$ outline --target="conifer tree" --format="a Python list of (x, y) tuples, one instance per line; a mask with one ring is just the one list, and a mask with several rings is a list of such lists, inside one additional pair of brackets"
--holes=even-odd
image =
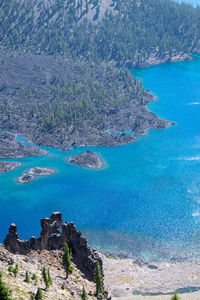
[(71, 264), (71, 258), (69, 253), (69, 249), (67, 243), (65, 243), (64, 246), (64, 253), (62, 259), (63, 264), (65, 268), (66, 274), (66, 278), (68, 278), (68, 275), (72, 273), (73, 269), (73, 268)]
[(98, 261), (97, 260), (96, 267), (94, 273), (94, 281), (96, 284), (96, 294), (98, 298), (102, 299), (104, 298), (103, 293), (103, 278), (100, 266)]
[(44, 266), (42, 270), (42, 276), (47, 290), (49, 288), (50, 284), (49, 283), (48, 276), (46, 270), (46, 269)]
[(88, 300), (88, 297), (85, 289), (83, 286), (82, 294), (81, 295), (81, 299), (84, 300)]
[(11, 297), (11, 293), (12, 293), (10, 289), (6, 287), (5, 283), (2, 281), (2, 273), (0, 273), (0, 299), (3, 300), (12, 300)]
[(34, 280), (35, 281), (35, 285), (37, 285), (38, 279), (36, 274), (34, 273), (32, 276), (32, 280)]
[(19, 271), (19, 267), (17, 263), (14, 269), (13, 268), (13, 273), (15, 277), (16, 277)]
[(30, 283), (30, 278), (28, 272), (26, 270), (25, 278), (25, 282)]
[(35, 296), (35, 300), (42, 300), (43, 298), (41, 287), (40, 289), (39, 287)]
[(48, 268), (48, 274), (47, 272), (49, 284), (52, 285), (53, 284), (53, 280), (50, 274), (50, 270)]
[(175, 292), (173, 296), (172, 295), (171, 300), (181, 300), (181, 299), (176, 292)]
[(8, 271), (11, 273), (13, 273), (14, 268), (13, 267), (11, 264), (8, 268)]

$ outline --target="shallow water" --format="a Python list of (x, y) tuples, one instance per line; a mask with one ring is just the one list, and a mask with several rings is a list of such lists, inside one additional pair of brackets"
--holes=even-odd
[[(22, 162), (22, 166), (14, 171), (0, 175), (0, 236), (1, 242), (7, 233), (9, 224), (14, 221), (17, 225), (19, 233), (24, 239), (34, 234), (38, 237), (40, 230), (40, 217), (47, 217), (54, 211), (61, 211), (65, 220), (74, 221), (78, 228), (88, 236), (92, 246), (112, 251), (131, 253), (141, 259), (151, 260), (174, 259), (200, 259), (200, 119), (200, 58), (196, 57), (194, 61), (157, 66), (146, 69), (133, 71), (134, 75), (142, 77), (145, 87), (157, 95), (159, 100), (148, 106), (158, 115), (163, 118), (174, 121), (178, 124), (162, 130), (150, 130), (147, 135), (139, 137), (136, 142), (125, 146), (110, 148), (93, 148), (93, 150), (101, 154), (107, 164), (106, 168), (98, 171), (83, 169), (77, 166), (70, 165), (67, 161), (68, 156), (86, 149), (76, 149), (72, 152), (63, 152), (58, 149), (48, 148), (48, 155), (43, 157), (34, 157), (14, 160)], [(24, 185), (17, 183), (16, 179), (23, 171), (36, 166), (45, 166), (54, 168), (58, 170), (57, 174), (53, 176), (37, 178), (34, 182)]]

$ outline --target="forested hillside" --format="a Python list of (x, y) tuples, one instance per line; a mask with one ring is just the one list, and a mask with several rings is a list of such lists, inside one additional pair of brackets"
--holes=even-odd
[(135, 139), (135, 135), (143, 133), (150, 128), (159, 128), (166, 127), (169, 123), (161, 120), (148, 110), (147, 105), (152, 100), (152, 96), (144, 89), (141, 82), (134, 78), (123, 68), (149, 65), (163, 62), (188, 59), (190, 52), (200, 52), (200, 8), (195, 8), (186, 4), (179, 5), (169, 0), (29, 0), (1, 0), (0, 5), (0, 49), (1, 53), (0, 68), (1, 72), (0, 83), (0, 112), (1, 116), (0, 129), (22, 133), (39, 144), (52, 145), (104, 145), (108, 146), (130, 142)]
[(164, 57), (168, 53), (171, 57), (174, 52), (190, 53), (192, 51), (198, 51), (200, 47), (199, 43), (200, 37), (200, 8), (196, 8), (184, 3), (180, 5), (168, 0), (67, 0), (50, 0), (46, 1), (38, 0), (34, 1), (26, 0), (2, 0), (0, 4), (0, 42), (1, 48), (6, 50), (27, 51), (34, 53), (56, 54), (67, 55), (93, 61), (101, 60), (108, 61), (113, 60), (117, 65), (130, 66), (133, 61), (139, 63), (148, 58), (152, 53), (156, 53), (160, 58)]

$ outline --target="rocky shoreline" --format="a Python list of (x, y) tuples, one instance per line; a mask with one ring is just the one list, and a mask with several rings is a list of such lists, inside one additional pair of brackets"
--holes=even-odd
[(14, 133), (8, 132), (0, 132), (0, 159), (15, 158), (21, 158), (31, 156), (41, 156), (46, 154), (47, 152), (37, 147), (31, 146), (26, 146), (16, 141), (16, 136)]

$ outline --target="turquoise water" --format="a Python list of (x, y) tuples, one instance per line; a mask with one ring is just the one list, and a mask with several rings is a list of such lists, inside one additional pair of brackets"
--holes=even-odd
[[(158, 116), (174, 121), (178, 124), (162, 130), (150, 130), (147, 135), (139, 137), (136, 142), (125, 146), (110, 148), (97, 148), (91, 149), (101, 154), (107, 164), (106, 168), (96, 171), (83, 169), (77, 166), (70, 165), (67, 161), (67, 156), (86, 149), (76, 149), (72, 152), (62, 152), (61, 150), (48, 148), (48, 155), (43, 157), (15, 159), (23, 163), (20, 168), (8, 173), (0, 175), (0, 238), (2, 242), (11, 221), (17, 224), (19, 233), (24, 239), (34, 234), (38, 237), (40, 230), (40, 217), (47, 217), (54, 211), (61, 211), (65, 220), (74, 221), (78, 228), (88, 236), (91, 245), (103, 249), (131, 253), (139, 258), (148, 260), (200, 258), (200, 109), (200, 58), (196, 57), (194, 61), (157, 66), (133, 72), (136, 76), (142, 77), (145, 87), (153, 91), (158, 97), (157, 101), (149, 106)], [(23, 186), (14, 180), (25, 170), (35, 166), (47, 166), (57, 169), (57, 174), (53, 176), (37, 178), (34, 182)]]

